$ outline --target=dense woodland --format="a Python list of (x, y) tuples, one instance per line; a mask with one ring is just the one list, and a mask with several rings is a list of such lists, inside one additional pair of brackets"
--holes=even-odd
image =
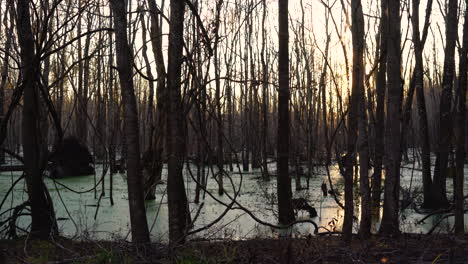
[[(353, 226), (358, 226), (358, 236), (365, 239), (371, 237), (371, 218), (381, 219), (378, 235), (400, 235), (399, 217), (405, 198), (400, 189), (400, 174), (402, 166), (416, 166), (422, 173), (422, 202), (413, 206), (427, 214), (442, 213), (455, 219), (453, 233), (465, 234), (464, 182), (466, 155), (466, 102), (468, 45), (468, 1), (456, 0), (399, 1), (381, 0), (326, 0), (316, 1), (294, 0), (109, 0), (0, 0), (0, 132), (2, 171), (21, 170), (22, 174), (0, 198), (0, 236), (12, 239), (23, 233), (45, 239), (58, 234), (57, 221), (45, 179), (93, 173), (93, 167), (102, 166), (104, 173), (96, 178), (93, 189), (112, 184), (113, 174), (126, 170), (132, 242), (138, 244), (150, 243), (144, 200), (155, 199), (155, 185), (167, 184), (169, 244), (182, 244), (194, 232), (193, 225), (199, 214), (189, 211), (189, 203), (202, 204), (206, 196), (227, 196), (231, 200), (224, 208), (245, 211), (259, 223), (280, 229), (305, 221), (312, 223), (312, 234), (323, 233), (313, 218), (296, 221), (294, 211), (308, 206), (293, 198), (294, 191), (307, 188), (317, 169), (338, 166), (345, 183), (342, 191), (335, 188), (331, 180), (323, 182), (325, 196), (328, 188), (344, 214), (343, 228), (327, 232), (341, 235), (344, 241), (353, 240)], [(277, 223), (266, 223), (237, 201), (230, 176), (233, 172), (261, 171), (261, 181), (277, 181)], [(6, 202), (16, 184), (24, 182), (28, 200), (12, 208)], [(15, 227), (16, 217), (29, 215), (32, 223), (26, 231)], [(197, 182), (196, 189), (188, 192), (185, 185), (186, 176)], [(214, 193), (206, 189), (207, 180), (217, 182), (218, 190)], [(448, 190), (446, 182), (453, 179), (453, 190)], [(189, 175), (185, 172), (190, 165), (196, 167)], [(208, 177), (208, 171), (215, 171), (215, 178)], [(336, 196), (339, 191), (344, 193), (343, 200)], [(277, 170), (267, 169), (273, 162)]]

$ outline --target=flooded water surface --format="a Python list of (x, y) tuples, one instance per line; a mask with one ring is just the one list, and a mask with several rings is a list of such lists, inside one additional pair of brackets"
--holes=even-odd
[[(276, 182), (274, 177), (269, 181), (262, 181), (260, 169), (246, 173), (238, 171), (230, 173), (230, 179), (224, 179), (226, 195), (218, 196), (218, 186), (212, 176), (208, 177), (207, 193), (198, 205), (193, 203), (195, 192), (195, 184), (186, 168), (185, 175), (187, 192), (193, 217), (199, 211), (193, 230), (201, 228), (211, 223), (221, 215), (237, 193), (236, 201), (240, 204), (233, 206), (220, 221), (209, 228), (198, 233), (191, 235), (189, 239), (240, 239), (274, 237), (290, 232), (295, 236), (306, 236), (313, 233), (314, 227), (309, 223), (296, 224), (291, 230), (277, 230), (258, 223), (241, 207), (246, 209), (258, 219), (276, 225), (277, 221)], [(131, 239), (126, 176), (122, 174), (113, 174), (113, 206), (110, 201), (109, 175), (104, 175), (104, 185), (102, 185), (102, 167), (98, 166), (95, 175), (68, 178), (56, 180), (46, 179), (46, 183), (53, 199), (60, 232), (66, 236), (81, 239)], [(318, 167), (310, 179), (310, 186), (308, 190), (295, 191), (295, 181), (292, 180), (293, 198), (303, 197), (316, 209), (318, 216), (310, 219), (320, 225), (320, 232), (328, 230), (340, 231), (344, 213), (331, 195), (324, 196), (320, 188), (324, 181), (329, 187), (326, 169)], [(146, 202), (147, 218), (151, 230), (152, 240), (165, 242), (168, 238), (168, 216), (166, 184), (157, 185), (156, 200)], [(450, 232), (453, 225), (453, 217), (443, 219), (441, 215), (432, 216), (422, 223), (418, 223), (425, 215), (414, 211), (411, 207), (402, 211), (400, 217), (400, 228), (402, 232), (413, 233), (427, 233), (435, 223), (442, 222), (434, 232)], [(402, 193), (406, 193), (417, 202), (421, 197), (421, 171), (403, 167), (401, 181)], [(27, 198), (25, 191), (25, 184), (22, 179), (14, 188), (13, 195), (9, 196), (1, 209), (3, 211), (21, 203)], [(0, 193), (2, 197), (21, 174), (20, 172), (2, 172), (0, 176)], [(336, 166), (330, 166), (330, 176), (334, 186), (340, 194), (338, 198), (343, 202), (343, 180)], [(355, 186), (355, 215), (359, 217), (359, 203), (358, 186)], [(26, 229), (30, 222), (29, 217), (23, 216), (18, 221), (18, 225)], [(307, 211), (299, 211), (296, 219), (309, 219)], [(447, 179), (447, 189), (451, 198), (452, 179)], [(374, 233), (378, 230), (378, 221), (374, 221), (373, 228)], [(276, 167), (271, 163), (269, 171), (274, 172)], [(356, 232), (359, 224), (356, 220), (353, 227)], [(306, 186), (306, 179), (302, 177), (302, 186)], [(197, 167), (193, 166), (190, 171), (195, 172)], [(166, 167), (162, 175), (167, 176)], [(465, 214), (465, 222), (468, 223), (468, 218)], [(97, 186), (94, 191), (95, 181)]]

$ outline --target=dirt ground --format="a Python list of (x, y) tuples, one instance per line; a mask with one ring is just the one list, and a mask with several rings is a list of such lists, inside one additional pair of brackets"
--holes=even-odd
[(468, 236), (460, 237), (441, 235), (424, 236), (420, 235), (402, 235), (397, 238), (384, 238), (375, 236), (367, 240), (361, 240), (356, 237), (350, 244), (345, 244), (339, 236), (324, 236), (316, 237), (312, 236), (302, 239), (271, 239), (235, 241), (189, 241), (185, 245), (172, 248), (162, 244), (153, 243), (149, 245), (136, 247), (127, 242), (121, 241), (75, 241), (59, 237), (49, 241), (34, 240), (23, 238), (15, 240), (0, 241), (0, 264), (19, 263), (149, 263), (175, 263), (180, 264), (207, 263), (468, 263)]

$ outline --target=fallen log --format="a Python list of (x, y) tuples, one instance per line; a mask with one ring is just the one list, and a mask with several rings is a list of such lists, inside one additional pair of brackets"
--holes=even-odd
[(22, 165), (2, 165), (4, 166), (0, 166), (0, 172), (11, 172), (22, 171), (24, 170), (24, 166)]

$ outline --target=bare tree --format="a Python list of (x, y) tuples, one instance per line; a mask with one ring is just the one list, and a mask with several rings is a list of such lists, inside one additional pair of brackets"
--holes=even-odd
[(116, 44), (117, 64), (124, 110), (124, 114), (125, 136), (127, 141), (126, 148), (127, 167), (127, 180), (129, 199), (131, 230), (132, 228), (132, 240), (136, 243), (148, 243), (150, 240), (145, 208), (141, 173), (140, 158), (139, 129), (137, 107), (133, 81), (132, 66), (133, 64), (131, 52), (127, 36), (127, 21), (124, 0), (110, 0), (112, 10), (114, 17)]
[(157, 175), (161, 171), (158, 169), (163, 167), (157, 163), (158, 160), (154, 158), (155, 153), (153, 139), (154, 130), (155, 128), (153, 116), (154, 116), (154, 88), (153, 75), (151, 71), (151, 65), (149, 59), (147, 50), (148, 50), (146, 42), (147, 42), (146, 33), (147, 35), (147, 29), (145, 24), (144, 13), (140, 11), (140, 17), (142, 28), (142, 38), (143, 44), (142, 49), (142, 53), (144, 60), (146, 69), (146, 73), (149, 80), (148, 85), (149, 85), (148, 100), (147, 120), (149, 124), (150, 128), (149, 135), (149, 141), (147, 149), (143, 155), (142, 161), (143, 169), (143, 173), (145, 178), (144, 185), (145, 200), (151, 200), (155, 199), (155, 194), (156, 190), (155, 186), (158, 180)]
[(291, 182), (289, 174), (289, 102), (290, 98), (289, 83), (289, 51), (288, 8), (288, 0), (279, 0), (278, 13), (279, 11), (279, 43), (278, 72), (279, 78), (278, 101), (278, 124), (277, 147), (277, 169), (278, 173), (277, 180), (278, 204), (279, 214), (279, 222), (284, 225), (288, 224), (294, 221), (295, 219), (291, 202), (292, 197)]
[(379, 39), (379, 50), (378, 54), (379, 58), (379, 63), (376, 75), (376, 86), (377, 100), (375, 126), (375, 132), (376, 136), (375, 143), (374, 171), (372, 179), (372, 197), (373, 205), (376, 209), (380, 207), (381, 196), (382, 166), (385, 150), (384, 137), (378, 135), (383, 135), (385, 130), (385, 104), (386, 82), (387, 60), (387, 49), (388, 15), (387, 11), (388, 7), (388, 1), (384, 0), (381, 0), (381, 15)]
[(53, 205), (42, 177), (43, 170), (44, 156), (41, 152), (40, 141), (41, 137), (40, 122), (41, 104), (38, 103), (40, 94), (40, 56), (35, 51), (34, 37), (32, 31), (29, 6), (30, 0), (19, 0), (17, 6), (17, 32), (21, 51), (22, 75), (23, 103), (24, 101), (22, 120), (23, 133), (22, 134), (24, 159), (24, 169), (32, 220), (31, 227), (31, 233), (35, 236), (46, 239), (51, 235), (57, 233), (57, 227)]
[[(464, 192), (463, 188), (464, 184), (464, 169), (466, 153), (465, 152), (465, 145), (466, 137), (465, 133), (466, 117), (466, 89), (467, 84), (468, 40), (468, 10), (465, 9), (464, 18), (463, 34), (462, 47), (460, 52), (459, 67), (459, 81), (457, 89), (457, 94), (455, 122), (455, 129), (454, 133), (456, 145), (456, 171), (454, 191), (455, 203), (455, 232), (458, 234), (463, 235), (465, 231), (464, 216)], [(468, 5), (468, 0), (464, 2)]]
[(150, 11), (150, 19), (151, 25), (150, 30), (150, 34), (152, 46), (152, 50), (155, 58), (157, 75), (156, 98), (156, 108), (155, 115), (156, 117), (154, 129), (150, 129), (150, 137), (152, 138), (154, 133), (154, 140), (150, 140), (150, 144), (154, 145), (153, 148), (152, 162), (153, 170), (150, 174), (153, 178), (154, 182), (161, 180), (163, 164), (163, 158), (164, 142), (166, 134), (166, 117), (164, 113), (165, 106), (163, 105), (166, 98), (165, 91), (166, 93), (166, 81), (167, 75), (164, 60), (162, 45), (162, 33), (161, 20), (158, 19), (158, 9), (154, 0), (147, 0)]
[[(8, 65), (10, 57), (10, 52), (12, 48), (13, 33), (14, 27), (13, 20), (14, 22), (14, 8), (13, 4), (9, 1), (7, 1), (3, 23), (7, 31), (5, 44), (4, 48), (5, 50), (5, 54), (2, 61), (2, 66), (0, 76), (0, 124), (4, 115), (5, 93), (6, 86), (9, 69), (9, 65)], [(2, 151), (0, 151), (0, 164), (5, 162), (5, 153)], [(10, 23), (9, 28), (7, 23), (8, 21), (8, 17), (10, 17)]]
[[(91, 34), (86, 34), (84, 46), (82, 42), (82, 37), (78, 38), (78, 45), (77, 49), (78, 57), (78, 83), (76, 92), (77, 108), (75, 115), (76, 121), (75, 125), (76, 131), (75, 135), (83, 144), (87, 145), (88, 125), (88, 109), (89, 81), (90, 69), (89, 65), (90, 61), (89, 56), (89, 51), (91, 38)], [(82, 35), (83, 20), (81, 11), (78, 16), (77, 34)], [(92, 23), (92, 17), (89, 13), (86, 17), (86, 27), (87, 31), (90, 31)], [(83, 10), (83, 2), (79, 2), (79, 9)]]
[(430, 11), (432, 3), (432, 1), (428, 1), (428, 5), (426, 17), (426, 21), (424, 27), (422, 41), (420, 37), (419, 26), (419, 0), (413, 0), (412, 5), (413, 11), (412, 16), (413, 38), (415, 57), (415, 66), (413, 76), (413, 81), (417, 94), (417, 98), (419, 118), (419, 122), (421, 133), (422, 154), (421, 152), (422, 165), (424, 201), (422, 206), (428, 208), (433, 207), (432, 182), (431, 173), (430, 148), (430, 144), (425, 97), (424, 92), (423, 65), (423, 50), (425, 41), (427, 37), (429, 22)]
[(266, 0), (262, 0), (262, 7), (263, 11), (262, 16), (262, 43), (260, 56), (262, 68), (262, 131), (261, 129), (262, 137), (261, 145), (262, 161), (262, 173), (264, 180), (269, 180), (270, 178), (268, 170), (267, 158), (268, 131), (268, 94), (268, 65), (266, 59), (266, 44), (267, 37), (266, 34), (265, 24), (267, 12)]
[(220, 70), (218, 48), (220, 40), (219, 31), (221, 15), (221, 11), (223, 4), (223, 0), (218, 0), (216, 3), (216, 15), (214, 23), (215, 23), (214, 28), (215, 40), (214, 49), (213, 47), (214, 58), (215, 84), (215, 97), (216, 119), (216, 126), (217, 150), (216, 157), (218, 170), (218, 191), (219, 195), (223, 195), (224, 191), (223, 184), (224, 167), (223, 138), (223, 120), (221, 98)]
[(383, 215), (380, 230), (382, 234), (394, 235), (399, 233), (399, 221), (398, 221), (400, 177), (401, 147), (401, 140), (400, 121), (402, 100), (401, 69), (400, 41), (401, 37), (400, 28), (400, 1), (388, 1), (388, 28), (387, 43), (388, 47), (387, 56), (387, 88), (388, 92), (387, 103), (387, 113), (385, 138), (386, 164), (385, 169), (386, 175), (385, 182)]
[(458, 23), (458, 0), (448, 0), (448, 11), (446, 17), (446, 31), (445, 54), (443, 70), (442, 91), (440, 99), (439, 123), (439, 131), (438, 146), (436, 158), (436, 162), (434, 172), (434, 203), (435, 207), (446, 207), (449, 203), (447, 199), (446, 188), (446, 173), (448, 165), (449, 154), (451, 150), (452, 117), (451, 116), (452, 97), (453, 93), (452, 89), (454, 80), (455, 70), (455, 47), (458, 34), (457, 35)]
[[(350, 131), (353, 129), (358, 130), (359, 134), (357, 138), (358, 142), (357, 148), (359, 153), (360, 179), (361, 207), (361, 217), (359, 233), (364, 239), (370, 236), (371, 220), (370, 202), (371, 202), (368, 173), (369, 169), (369, 153), (367, 123), (367, 119), (364, 90), (364, 20), (361, 2), (360, 0), (353, 0), (351, 3), (352, 25), (353, 57), (353, 72), (352, 95), (349, 118), (357, 119), (357, 128), (354, 120), (349, 120), (349, 136), (355, 136), (356, 132)], [(348, 137), (348, 151), (353, 151), (354, 151), (355, 137)], [(349, 239), (351, 234), (346, 232), (345, 239)], [(353, 211), (352, 206), (351, 209), (345, 208), (345, 212)], [(348, 158), (353, 154), (348, 152)], [(347, 167), (347, 169), (352, 171), (352, 167)], [(351, 199), (353, 199), (352, 192), (350, 193)], [(345, 175), (348, 177), (353, 175)], [(346, 231), (350, 231), (348, 228)], [(352, 216), (351, 221), (352, 224)]]
[[(351, 241), (353, 220), (354, 215), (353, 186), (354, 165), (356, 161), (356, 141), (358, 137), (358, 131), (362, 132), (367, 129), (363, 127), (364, 123), (361, 108), (365, 109), (364, 102), (364, 84), (363, 80), (364, 74), (363, 63), (364, 41), (364, 23), (361, 2), (358, 0), (351, 1), (352, 17), (352, 32), (353, 54), (353, 73), (352, 90), (349, 108), (348, 119), (347, 152), (344, 158), (344, 165), (345, 169), (344, 173), (345, 183), (345, 213), (343, 227), (343, 239), (346, 241)], [(363, 236), (367, 236), (370, 231), (368, 223), (364, 223), (370, 219), (363, 219), (361, 223), (360, 231)], [(361, 139), (359, 147), (360, 153), (365, 153), (366, 149), (364, 145), (365, 140)], [(365, 172), (361, 168), (361, 178), (363, 182), (363, 176), (367, 177), (367, 171)], [(359, 132), (359, 138), (365, 136)], [(361, 166), (362, 166), (362, 161), (360, 156)], [(368, 198), (363, 196), (363, 200)]]
[(183, 60), (183, 56), (182, 52), (184, 41), (183, 37), (184, 27), (184, 12), (185, 2), (182, 0), (170, 0), (170, 19), (169, 48), (168, 52), (167, 101), (166, 111), (167, 119), (167, 135), (172, 135), (166, 137), (166, 142), (168, 158), (168, 176), (167, 185), (169, 216), (169, 235), (170, 243), (183, 243), (185, 240), (185, 234), (190, 221), (190, 217), (182, 172), (186, 147), (184, 109), (181, 98), (181, 68)]

